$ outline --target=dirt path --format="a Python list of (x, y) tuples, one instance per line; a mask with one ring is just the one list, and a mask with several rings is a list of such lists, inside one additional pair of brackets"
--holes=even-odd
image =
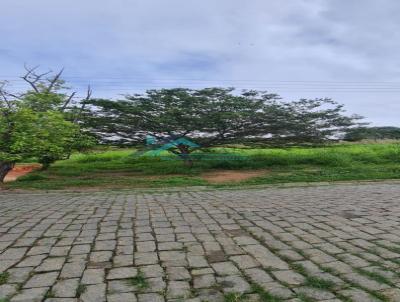
[(41, 165), (39, 164), (18, 164), (9, 172), (5, 178), (4, 182), (11, 182), (16, 180), (20, 177), (25, 175), (35, 170), (37, 170), (41, 168)]
[(201, 177), (210, 183), (219, 183), (234, 182), (238, 182), (252, 178), (257, 177), (264, 175), (269, 172), (266, 170), (221, 170), (217, 171), (208, 172), (201, 174)]

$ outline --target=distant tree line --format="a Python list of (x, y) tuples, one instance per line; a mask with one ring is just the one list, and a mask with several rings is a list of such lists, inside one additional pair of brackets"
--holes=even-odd
[(342, 140), (349, 141), (374, 140), (382, 140), (387, 139), (400, 140), (400, 127), (356, 127), (354, 128), (347, 129), (345, 134)]
[[(143, 143), (148, 135), (161, 140), (167, 138), (178, 139), (184, 137), (191, 139), (206, 147), (230, 143), (252, 144), (261, 141), (271, 145), (308, 144), (319, 144), (329, 142), (340, 134), (346, 132), (346, 139), (355, 134), (347, 129), (363, 126), (358, 115), (346, 115), (343, 106), (328, 98), (307, 99), (291, 102), (282, 101), (278, 95), (263, 91), (247, 90), (238, 92), (231, 88), (220, 88), (190, 89), (182, 88), (151, 90), (141, 94), (128, 95), (119, 100), (101, 99), (92, 99), (90, 87), (85, 98), (77, 98), (75, 92), (69, 93), (62, 78), (62, 70), (57, 73), (38, 73), (38, 68), (26, 68), (26, 73), (21, 77), (31, 88), (18, 94), (10, 92), (7, 81), (0, 83), (0, 182), (12, 168), (16, 162), (28, 158), (35, 158), (46, 168), (56, 160), (68, 158), (71, 153), (91, 148), (95, 143), (129, 145)], [(188, 146), (179, 144), (168, 150), (187, 160), (191, 151)]]

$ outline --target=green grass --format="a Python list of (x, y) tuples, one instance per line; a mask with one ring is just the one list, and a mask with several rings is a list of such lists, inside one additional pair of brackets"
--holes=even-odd
[(290, 268), (297, 272), (305, 277), (305, 280), (303, 285), (306, 286), (322, 290), (326, 290), (331, 291), (335, 288), (336, 284), (333, 281), (315, 276), (309, 275), (303, 265), (296, 263), (290, 263)]
[(378, 283), (387, 284), (391, 286), (394, 286), (393, 282), (384, 276), (376, 272), (366, 270), (361, 268), (357, 268), (356, 270), (358, 273), (378, 282)]
[(336, 274), (336, 270), (334, 268), (328, 267), (320, 267), (322, 271), (326, 272), (327, 273), (333, 274), (334, 275)]
[(315, 288), (323, 290), (333, 290), (336, 285), (335, 284), (335, 283), (329, 280), (320, 278), (315, 276), (307, 276), (305, 281), (304, 285)]
[(299, 293), (297, 296), (298, 299), (303, 302), (316, 302), (316, 300), (308, 296), (303, 293)]
[(85, 284), (79, 284), (77, 288), (76, 293), (77, 297), (79, 297), (86, 291), (87, 287)]
[(9, 278), (9, 273), (7, 272), (2, 272), (4, 273), (0, 273), (0, 285), (6, 284)]
[(237, 293), (228, 293), (224, 295), (224, 302), (242, 302), (246, 300), (245, 296), (243, 294)]
[(307, 272), (304, 266), (301, 264), (290, 262), (289, 264), (291, 269), (292, 269), (298, 273), (302, 275), (307, 275)]
[(48, 290), (50, 291), (47, 291), (45, 295), (45, 299), (48, 299), (55, 298), (55, 294), (52, 290)]
[(252, 284), (252, 290), (259, 295), (260, 301), (265, 302), (282, 302), (284, 299), (280, 297), (274, 295), (264, 290), (260, 285), (256, 284)]
[(148, 288), (149, 287), (149, 283), (148, 282), (145, 278), (144, 274), (142, 272), (138, 272), (137, 276), (127, 279), (128, 284), (136, 287), (140, 290), (143, 290)]
[(238, 183), (211, 184), (202, 178), (201, 173), (209, 171), (222, 170), (263, 170), (265, 173), (258, 177), (242, 181), (238, 185), (256, 185), (305, 182), (319, 182), (396, 179), (400, 179), (400, 144), (390, 143), (388, 144), (339, 144), (322, 147), (299, 147), (266, 149), (256, 148), (252, 149), (244, 148), (215, 148), (206, 150), (208, 154), (216, 155), (227, 153), (235, 155), (237, 160), (225, 159), (208, 160), (204, 154), (196, 153), (194, 167), (189, 169), (173, 155), (164, 154), (163, 158), (149, 156), (135, 157), (133, 149), (117, 149), (86, 154), (74, 154), (70, 159), (57, 162), (46, 171), (37, 171), (23, 177), (16, 182), (2, 185), (6, 188), (33, 189), (41, 189), (45, 190), (56, 189), (95, 187), (104, 188), (150, 188), (190, 186), (211, 186), (217, 188), (222, 187), (237, 186)]
[[(8, 272), (2, 272), (4, 273), (0, 273), (0, 285), (6, 284), (8, 282), (9, 276), (10, 276)], [(6, 297), (0, 297), (0, 302), (9, 302), (10, 300), (10, 298)]]

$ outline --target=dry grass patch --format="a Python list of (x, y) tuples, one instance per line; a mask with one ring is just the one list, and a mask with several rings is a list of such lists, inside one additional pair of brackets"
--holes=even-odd
[(214, 171), (202, 173), (201, 176), (203, 179), (210, 183), (215, 183), (213, 184), (232, 182), (238, 182), (265, 175), (270, 171), (266, 170), (220, 170), (218, 171)]

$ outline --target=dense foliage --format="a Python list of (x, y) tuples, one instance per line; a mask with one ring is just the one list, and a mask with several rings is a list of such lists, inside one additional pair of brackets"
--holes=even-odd
[(3, 83), (0, 87), (0, 183), (16, 162), (24, 158), (34, 157), (46, 168), (55, 161), (67, 157), (73, 150), (77, 150), (81, 145), (90, 145), (91, 139), (81, 131), (76, 118), (78, 110), (76, 104), (71, 106), (72, 102), (72, 97), (60, 92), (63, 83), (59, 78), (61, 73), (49, 78), (43, 78), (43, 75), (36, 75), (32, 69), (23, 78), (30, 84), (32, 89), (20, 94), (12, 94), (6, 90), (6, 83)]
[(392, 139), (396, 140), (400, 139), (400, 128), (396, 127), (355, 127), (357, 128), (348, 129), (343, 140), (350, 141), (373, 140)]

